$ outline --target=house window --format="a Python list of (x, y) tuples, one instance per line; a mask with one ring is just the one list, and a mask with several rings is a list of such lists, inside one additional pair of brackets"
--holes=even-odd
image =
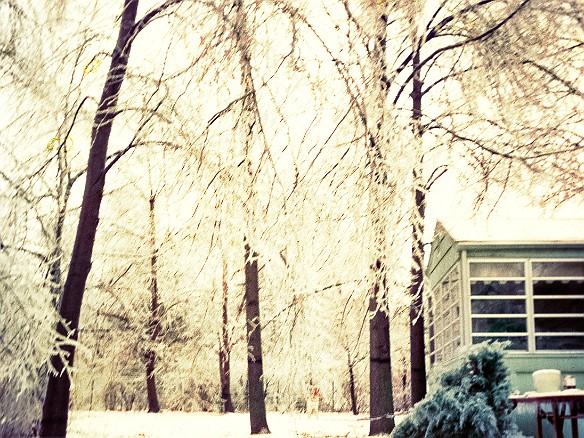
[(584, 262), (546, 262), (532, 261), (533, 289), (533, 305), (535, 340), (535, 350), (584, 350)]
[(525, 267), (523, 262), (470, 262), (470, 282), (472, 342), (479, 343), (489, 339), (493, 339), (510, 342), (509, 350), (528, 350), (527, 305)]
[(429, 353), (430, 364), (453, 358), (456, 349), (461, 345), (460, 310), (460, 274), (457, 266), (448, 273), (437, 287), (433, 288), (433, 293), (428, 299), (427, 306), (429, 349)]
[(527, 260), (522, 262), (485, 261), (469, 262), (470, 278), (471, 320), (472, 342), (477, 343), (488, 340), (510, 341), (509, 349), (523, 351), (566, 350), (584, 350), (584, 261), (538, 261)]

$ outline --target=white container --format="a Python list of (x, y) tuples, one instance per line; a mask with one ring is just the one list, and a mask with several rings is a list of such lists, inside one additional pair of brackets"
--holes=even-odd
[(537, 392), (549, 392), (560, 391), (562, 382), (561, 377), (561, 371), (553, 369), (543, 369), (541, 370), (535, 371), (532, 375), (534, 387)]
[(576, 379), (575, 377), (570, 375), (567, 375), (563, 377), (563, 389), (575, 389), (576, 387)]

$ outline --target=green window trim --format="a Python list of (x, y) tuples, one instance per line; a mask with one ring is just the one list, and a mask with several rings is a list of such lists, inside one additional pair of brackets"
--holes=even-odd
[(468, 290), (470, 317), (471, 343), (477, 343), (489, 339), (494, 339), (511, 342), (509, 349), (516, 351), (584, 351), (584, 260), (576, 259), (480, 259), (469, 258), (468, 263)]
[(439, 284), (432, 288), (432, 292), (428, 297), (426, 303), (426, 310), (428, 331), (427, 331), (429, 351), (429, 360), (431, 365), (438, 362), (450, 359), (454, 356), (457, 349), (462, 343), (461, 298), (461, 277), (458, 263), (449, 271)]

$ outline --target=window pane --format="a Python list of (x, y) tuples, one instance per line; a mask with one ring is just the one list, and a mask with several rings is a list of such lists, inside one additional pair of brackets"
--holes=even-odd
[(448, 276), (443, 280), (441, 284), (444, 290), (447, 290), (453, 287), (458, 281), (458, 279), (451, 276)]
[(474, 314), (521, 314), (525, 313), (525, 300), (519, 300), (515, 299), (511, 300), (483, 300), (473, 299), (471, 305), (473, 315)]
[(484, 337), (478, 336), (472, 338), (473, 344), (477, 344), (486, 341), (495, 341), (504, 342), (509, 341), (512, 343), (506, 348), (509, 350), (527, 350), (527, 337), (522, 336), (516, 337), (506, 336)]
[(445, 306), (449, 305), (451, 296), (449, 291), (446, 291), (443, 296), (443, 305)]
[(450, 344), (448, 345), (446, 345), (444, 349), (444, 357), (448, 359), (451, 355), (452, 348), (451, 348)]
[(584, 295), (584, 280), (536, 280), (533, 284), (534, 295)]
[(584, 299), (534, 299), (534, 310), (536, 314), (548, 313), (553, 314), (559, 313), (570, 314), (584, 313)]
[(476, 281), (471, 281), (471, 295), (476, 296), (508, 295), (524, 295), (525, 293), (524, 281), (494, 281), (490, 282)]
[(584, 336), (537, 336), (536, 339), (536, 349), (541, 350), (584, 350)]
[(470, 277), (500, 277), (504, 278), (515, 277), (522, 277), (524, 274), (524, 264), (521, 262), (470, 262)]
[(450, 321), (451, 320), (450, 315), (450, 311), (451, 310), (447, 309), (443, 312), (442, 316), (442, 320), (443, 318), (445, 324), (448, 324)]
[(574, 318), (557, 317), (553, 318), (535, 318), (535, 332), (584, 332), (584, 318), (580, 317)]
[(584, 262), (532, 262), (533, 277), (584, 277)]
[(499, 332), (527, 332), (526, 319), (524, 318), (472, 318), (472, 328), (473, 332), (486, 332), (490, 333)]

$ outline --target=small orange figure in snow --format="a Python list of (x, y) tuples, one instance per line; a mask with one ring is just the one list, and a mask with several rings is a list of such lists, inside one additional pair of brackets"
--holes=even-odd
[(320, 399), (322, 395), (321, 394), (320, 389), (311, 383), (308, 389), (308, 393), (306, 399), (306, 412), (310, 418), (314, 413), (318, 418), (319, 409), (319, 405)]

